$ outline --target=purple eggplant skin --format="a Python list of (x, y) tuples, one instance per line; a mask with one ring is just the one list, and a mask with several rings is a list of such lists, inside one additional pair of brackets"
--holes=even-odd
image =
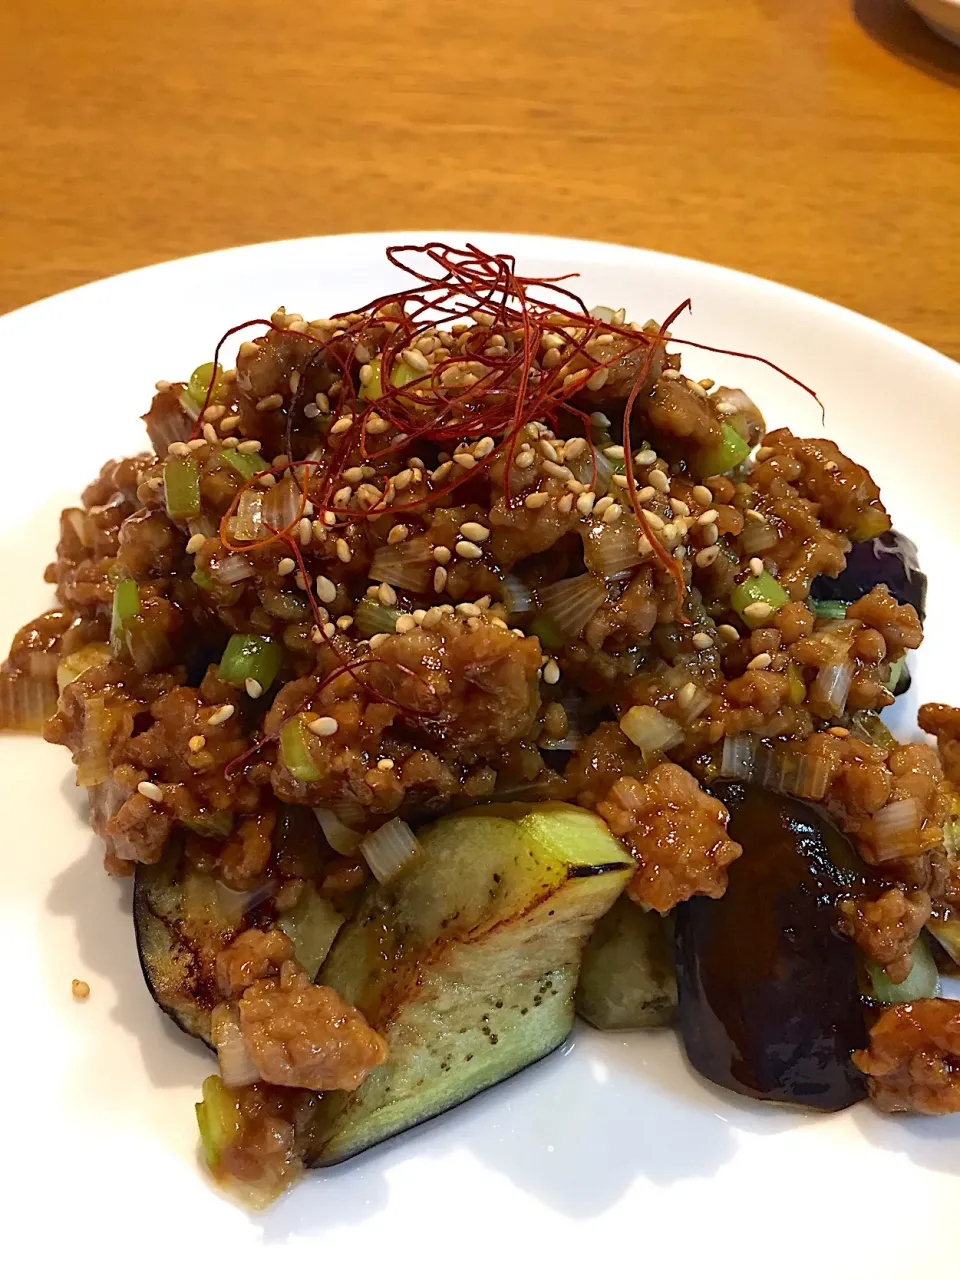
[(759, 1099), (797, 1104), (825, 1111), (841, 1110), (866, 1096), (864, 1077), (851, 1063), (850, 1053), (867, 1045), (866, 1006), (858, 981), (858, 958), (852, 943), (835, 932), (836, 902), (864, 882), (855, 854), (846, 839), (810, 806), (745, 783), (716, 783), (710, 788), (730, 810), (729, 833), (745, 850), (729, 869), (729, 885), (722, 899), (694, 898), (677, 908), (676, 954), (680, 1034), (690, 1063), (699, 1073), (721, 1087)]
[(813, 580), (810, 595), (813, 600), (831, 600), (852, 603), (869, 593), (877, 584), (885, 584), (900, 604), (911, 604), (924, 622), (927, 579), (920, 569), (916, 545), (902, 533), (891, 530), (869, 540), (855, 544), (847, 555), (845, 569), (835, 578), (820, 575)]

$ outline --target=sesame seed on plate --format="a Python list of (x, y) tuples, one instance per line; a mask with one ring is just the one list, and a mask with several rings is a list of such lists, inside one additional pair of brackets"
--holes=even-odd
[(481, 549), (475, 543), (465, 540), (461, 540), (456, 543), (455, 548), (457, 555), (465, 559), (477, 559), (481, 557), (483, 553)]
[(483, 525), (475, 521), (468, 521), (460, 526), (460, 531), (464, 538), (476, 543), (481, 543), (486, 541), (490, 535), (490, 530)]
[(213, 727), (221, 725), (231, 718), (235, 712), (235, 706), (232, 704), (225, 704), (213, 712), (210, 716), (207, 722), (208, 727)]
[(163, 792), (159, 786), (152, 782), (148, 781), (141, 781), (138, 785), (137, 789), (139, 794), (151, 801), (159, 803), (163, 801)]
[(549, 500), (550, 496), (547, 492), (536, 491), (526, 496), (524, 503), (528, 509), (538, 509), (543, 507)]

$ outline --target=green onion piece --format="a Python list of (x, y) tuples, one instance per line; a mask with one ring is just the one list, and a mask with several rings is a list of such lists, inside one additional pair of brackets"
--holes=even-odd
[(913, 964), (908, 977), (901, 983), (893, 983), (878, 966), (868, 962), (866, 966), (872, 997), (886, 1005), (909, 1002), (935, 996), (939, 991), (939, 974), (928, 944), (921, 934), (914, 946), (912, 954)]
[(750, 625), (762, 625), (769, 620), (770, 614), (763, 618), (749, 615), (747, 611), (752, 605), (765, 604), (775, 611), (789, 603), (789, 596), (776, 580), (765, 570), (758, 576), (752, 575), (732, 589), (730, 599), (732, 608)]
[[(370, 363), (373, 370), (373, 375), (367, 383), (360, 386), (359, 399), (373, 400), (381, 397), (383, 393), (381, 366), (381, 357), (377, 356)], [(401, 388), (409, 383), (425, 377), (411, 368), (404, 360), (399, 359), (394, 362), (391, 370), (390, 383), (394, 388)]]
[(232, 832), (234, 821), (233, 813), (229, 810), (203, 810), (191, 819), (183, 819), (183, 825), (201, 837), (217, 839), (226, 839)]
[(138, 614), (140, 607), (139, 586), (133, 578), (126, 578), (119, 581), (114, 590), (110, 638), (111, 647), (115, 656), (119, 656), (125, 645), (125, 634), (127, 621)]
[(250, 453), (242, 453), (232, 447), (222, 450), (220, 457), (222, 461), (228, 465), (246, 482), (259, 473), (267, 469), (269, 465), (258, 452)]
[(840, 619), (845, 618), (848, 606), (847, 602), (831, 600), (811, 600), (807, 602), (818, 619)]
[(279, 737), (281, 762), (294, 779), (303, 782), (315, 782), (320, 780), (321, 774), (311, 752), (311, 742), (312, 736), (306, 728), (302, 716), (298, 714), (286, 722), (281, 729)]
[(564, 647), (565, 639), (562, 633), (549, 617), (542, 613), (538, 613), (528, 625), (528, 631), (538, 637), (546, 649), (558, 651)]
[(202, 409), (212, 382), (213, 386), (211, 396), (211, 400), (215, 398), (222, 388), (222, 368), (218, 365), (208, 362), (197, 367), (190, 376), (183, 395), (189, 399), (198, 411)]
[(313, 982), (343, 922), (343, 917), (328, 900), (322, 897), (311, 884), (307, 884), (295, 906), (280, 915), (275, 923), (289, 938), (293, 946), (295, 958), (304, 968)]
[(283, 655), (282, 645), (277, 641), (259, 635), (235, 634), (230, 637), (219, 664), (219, 677), (236, 688), (242, 688), (247, 679), (254, 679), (264, 691), (271, 686), (279, 673)]
[(747, 458), (750, 452), (750, 446), (728, 422), (721, 423), (722, 439), (718, 444), (705, 446), (696, 453), (692, 463), (693, 469), (699, 476), (722, 475), (731, 472)]
[(791, 661), (788, 665), (787, 671), (788, 685), (788, 697), (792, 706), (801, 706), (806, 698), (806, 685), (803, 679), (801, 669), (797, 663)]
[(886, 686), (887, 690), (893, 694), (901, 678), (906, 661), (906, 655), (904, 654), (891, 664), (890, 674)]
[(163, 479), (167, 514), (173, 520), (183, 520), (200, 514), (201, 504), (199, 481), (200, 475), (198, 463), (192, 456), (179, 455), (167, 457), (163, 467)]
[(209, 573), (205, 570), (201, 568), (196, 568), (191, 576), (194, 583), (203, 590), (209, 591), (213, 585), (213, 581)]
[(226, 1150), (238, 1137), (241, 1127), (241, 1118), (237, 1101), (217, 1075), (211, 1075), (203, 1082), (202, 1089), (203, 1101), (196, 1104), (196, 1112), (201, 1141), (208, 1165), (215, 1169)]
[(394, 634), (397, 620), (400, 616), (400, 610), (383, 605), (378, 599), (364, 598), (354, 610), (354, 619), (357, 632), (362, 638), (368, 639), (377, 634)]

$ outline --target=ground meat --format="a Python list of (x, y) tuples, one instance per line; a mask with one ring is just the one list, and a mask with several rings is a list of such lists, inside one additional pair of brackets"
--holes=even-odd
[(675, 764), (659, 764), (641, 781), (626, 776), (613, 786), (606, 799), (597, 805), (597, 811), (629, 846), (639, 861), (639, 869), (627, 889), (631, 897), (642, 905), (664, 913), (696, 893), (719, 899), (727, 886), (726, 867), (742, 853), (741, 847), (726, 836), (727, 811), (722, 804), (702, 791), (693, 777)]
[(807, 761), (812, 784), (807, 794), (824, 803), (829, 813), (848, 834), (856, 838), (862, 858), (886, 877), (897, 880), (902, 872), (902, 864), (928, 855), (942, 844), (942, 824), (948, 810), (941, 767), (934, 750), (920, 743), (889, 749), (869, 744), (841, 729), (839, 735), (830, 732), (813, 734), (791, 751)]
[(909, 604), (900, 605), (883, 584), (876, 586), (858, 601), (848, 607), (847, 618), (860, 621), (880, 633), (886, 644), (887, 653), (893, 658), (900, 657), (907, 650), (918, 648), (922, 640), (922, 626), (914, 607)]
[(931, 899), (926, 892), (915, 890), (905, 893), (901, 888), (890, 888), (873, 900), (861, 898), (849, 899), (840, 903), (840, 926), (843, 932), (850, 936), (869, 960), (883, 969), (892, 982), (901, 983), (908, 977), (912, 968), (911, 952), (930, 915)]
[(264, 1080), (275, 1084), (314, 1090), (355, 1089), (374, 1068), (386, 1060), (386, 1041), (368, 1025), (363, 1016), (329, 987), (313, 985), (301, 967), (289, 959), (282, 964), (279, 979), (260, 979), (246, 990), (239, 1003), (241, 1030)]
[(871, 1099), (885, 1112), (912, 1111), (930, 1115), (940, 1115), (960, 1110), (960, 1002), (942, 999), (925, 999), (891, 1007), (884, 1012), (871, 1029), (869, 1047), (853, 1054), (854, 1063), (867, 1075)]
[(960, 788), (960, 709), (945, 704), (928, 703), (921, 706), (918, 711), (918, 724), (921, 730), (936, 737), (938, 751), (945, 776), (955, 788)]
[(216, 963), (216, 976), (218, 985), (224, 996), (229, 998), (240, 994), (258, 980), (279, 977), (281, 965), (292, 958), (293, 948), (286, 934), (278, 929), (263, 930), (249, 929), (242, 933), (218, 955)]
[(605, 799), (613, 786), (625, 774), (642, 776), (644, 769), (642, 753), (625, 735), (617, 722), (608, 721), (602, 724), (584, 739), (578, 751), (572, 755), (565, 775), (573, 799), (585, 808), (594, 808)]
[(317, 1095), (309, 1091), (277, 1087), (261, 1081), (245, 1087), (229, 1091), (236, 1105), (236, 1132), (232, 1141), (223, 1147), (216, 1172), (219, 1177), (239, 1182), (246, 1189), (256, 1188), (257, 1197), (253, 1207), (261, 1207), (273, 1199), (302, 1173), (304, 1152), (308, 1146), (312, 1120), (318, 1103)]
[(825, 439), (798, 438), (785, 428), (770, 433), (765, 437), (764, 446), (775, 457), (792, 459), (800, 469), (789, 477), (801, 496), (815, 504), (821, 520), (856, 541), (874, 537), (890, 528), (890, 521), (880, 499), (879, 490), (867, 471), (842, 453), (833, 442)]

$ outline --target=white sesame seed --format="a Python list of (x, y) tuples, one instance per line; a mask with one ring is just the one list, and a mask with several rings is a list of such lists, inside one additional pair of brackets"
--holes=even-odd
[(477, 559), (481, 557), (483, 553), (481, 549), (475, 543), (465, 540), (461, 540), (456, 543), (455, 548), (456, 554), (465, 559)]
[(383, 758), (377, 762), (377, 770), (384, 772), (388, 772), (392, 770), (396, 767), (396, 762), (391, 758)]
[(535, 510), (544, 506), (549, 500), (550, 494), (538, 491), (527, 495), (524, 501), (527, 508)]
[(757, 601), (745, 607), (742, 612), (742, 616), (749, 622), (763, 622), (773, 615), (775, 611), (771, 605), (762, 601)]
[(695, 562), (698, 567), (705, 568), (712, 564), (717, 558), (719, 554), (719, 548), (714, 546), (701, 549), (695, 556)]
[(692, 496), (695, 501), (701, 505), (707, 506), (711, 504), (713, 500), (713, 496), (711, 490), (703, 485), (696, 485), (692, 491)]
[(141, 781), (138, 785), (137, 789), (140, 794), (149, 800), (159, 803), (163, 801), (163, 792), (161, 788), (154, 783), (149, 781)]
[(752, 509), (747, 509), (745, 512), (745, 518), (756, 523), (766, 523), (766, 517), (759, 511)]
[(255, 408), (259, 411), (268, 411), (276, 409), (282, 406), (283, 402), (283, 397), (278, 393), (274, 393), (259, 400)]
[(716, 522), (704, 527), (701, 535), (705, 544), (710, 546), (717, 542), (719, 538), (719, 531)]
[(203, 750), (206, 745), (206, 738), (202, 735), (193, 735), (188, 742), (188, 748), (190, 752), (195, 754)]
[(377, 590), (377, 594), (379, 599), (382, 604), (388, 607), (394, 607), (397, 603), (397, 594), (394, 588), (389, 584), (385, 582), (380, 584)]
[(574, 499), (573, 493), (566, 493), (559, 501), (557, 505), (557, 509), (559, 513), (565, 515), (569, 514), (572, 510)]
[(715, 523), (719, 517), (719, 512), (715, 509), (710, 509), (701, 513), (697, 518), (697, 524), (700, 526), (706, 526)]
[(651, 466), (657, 461), (657, 455), (655, 450), (651, 449), (647, 449), (637, 452), (634, 456), (634, 462), (639, 466)]
[(759, 557), (752, 557), (749, 562), (749, 566), (751, 573), (758, 578), (764, 571), (764, 561)]
[(573, 478), (569, 468), (564, 465), (558, 464), (545, 459), (542, 463), (542, 468), (545, 473), (550, 476), (557, 479), (566, 480)]
[(316, 579), (316, 589), (318, 597), (322, 602), (327, 604), (331, 603), (335, 600), (337, 592), (337, 588), (333, 581), (323, 575), (319, 575)]
[(277, 566), (277, 571), (280, 576), (286, 576), (292, 573), (296, 570), (296, 561), (290, 557), (284, 557), (279, 562)]
[(195, 452), (204, 447), (208, 443), (204, 438), (201, 437), (190, 440), (187, 444), (187, 450), (191, 453)]
[(408, 537), (409, 531), (408, 525), (400, 524), (392, 527), (389, 532), (387, 538), (388, 545), (396, 545), (403, 541)]
[(328, 639), (332, 639), (336, 633), (336, 628), (332, 622), (327, 621), (323, 625), (323, 635)]
[(465, 470), (471, 470), (476, 464), (476, 459), (471, 453), (460, 451), (453, 454), (453, 462)]
[(679, 689), (677, 696), (677, 702), (681, 708), (686, 708), (692, 703), (696, 696), (698, 691), (697, 685), (692, 682), (688, 682)]
[(740, 634), (736, 628), (729, 624), (721, 624), (717, 629), (718, 636), (730, 642), (736, 642), (740, 640)]
[(597, 500), (594, 506), (594, 515), (602, 516), (610, 506), (614, 504), (614, 500), (612, 496), (608, 494)]
[(481, 611), (475, 604), (468, 602), (463, 602), (455, 606), (455, 612), (466, 618), (475, 617), (480, 617)]
[(661, 493), (666, 494), (669, 492), (670, 484), (668, 477), (664, 472), (658, 469), (651, 469), (648, 474), (648, 480), (651, 485)]
[(344, 538), (341, 537), (336, 539), (336, 553), (339, 559), (343, 563), (350, 563), (352, 557), (352, 553), (349, 546)]
[(774, 454), (774, 448), (767, 446), (763, 446), (757, 450), (756, 457), (757, 461), (761, 462), (766, 460)]
[(314, 419), (320, 415), (321, 410), (312, 402), (305, 405), (303, 409), (304, 416), (309, 419)]
[(249, 676), (245, 681), (245, 690), (249, 697), (256, 699), (260, 697), (263, 692), (263, 688), (259, 681)]
[(460, 526), (460, 531), (464, 538), (476, 543), (483, 543), (490, 537), (490, 530), (480, 523), (473, 521), (468, 521)]
[(550, 658), (545, 665), (543, 669), (543, 678), (545, 682), (550, 685), (554, 685), (558, 683), (560, 678), (560, 670), (559, 666), (555, 660)]
[(261, 441), (254, 439), (248, 439), (240, 442), (236, 447), (239, 453), (256, 453), (261, 451), (262, 445)]
[(551, 442), (543, 438), (538, 441), (538, 448), (544, 458), (554, 463), (559, 462), (559, 456), (555, 447)]
[(452, 557), (452, 552), (448, 547), (442, 546), (438, 546), (433, 549), (433, 557), (436, 562), (441, 565), (448, 565)]
[(675, 498), (670, 498), (669, 502), (672, 509), (675, 514), (687, 517), (690, 515), (690, 507), (684, 502)]
[(433, 580), (434, 590), (438, 593), (444, 592), (446, 586), (448, 575), (448, 571), (443, 565), (438, 565), (434, 571)]
[(623, 460), (625, 456), (625, 452), (622, 445), (612, 445), (603, 449), (603, 452), (606, 457), (613, 460)]
[(195, 555), (204, 547), (206, 540), (205, 535), (198, 533), (191, 536), (186, 545), (186, 553), (190, 555)]
[(331, 435), (340, 435), (350, 431), (353, 425), (353, 420), (352, 416), (345, 416), (338, 419), (333, 425), (330, 430)]
[(308, 546), (312, 540), (313, 528), (311, 520), (305, 516), (301, 518), (298, 527), (298, 534), (299, 540), (302, 546)]
[(615, 523), (621, 517), (623, 509), (619, 504), (613, 503), (605, 510), (602, 516), (603, 522), (607, 524)]
[(694, 634), (692, 642), (695, 649), (700, 650), (704, 650), (712, 647), (714, 642), (712, 636), (704, 632)]
[(403, 634), (414, 629), (417, 625), (416, 621), (413, 616), (406, 614), (401, 614), (397, 619), (395, 625), (395, 631), (399, 634)]
[(769, 667), (772, 662), (772, 658), (771, 654), (764, 652), (751, 659), (747, 664), (747, 670), (763, 670)]
[(210, 423), (206, 422), (203, 427), (203, 436), (206, 443), (210, 445), (216, 445), (220, 442), (216, 431)]
[(645, 504), (654, 499), (656, 495), (656, 491), (653, 486), (643, 486), (638, 492), (637, 497), (638, 501), (641, 505)]
[(189, 455), (190, 451), (188, 444), (181, 441), (172, 441), (168, 447), (168, 455), (173, 456), (185, 456)]
[(337, 618), (336, 622), (336, 626), (338, 630), (345, 632), (350, 629), (354, 622), (354, 618), (350, 615), (346, 614)]
[(328, 716), (322, 716), (307, 722), (306, 727), (311, 733), (318, 737), (328, 737), (336, 734), (339, 728), (339, 723), (334, 717)]
[(581, 515), (586, 516), (592, 512), (596, 500), (595, 495), (592, 491), (587, 491), (579, 496), (576, 503), (577, 510)]
[(661, 517), (656, 513), (651, 511), (644, 512), (646, 521), (650, 528), (656, 532), (662, 531), (665, 527), (665, 523)]
[(207, 723), (208, 727), (213, 727), (221, 725), (231, 718), (235, 712), (235, 706), (232, 704), (225, 704), (212, 713), (208, 719)]

